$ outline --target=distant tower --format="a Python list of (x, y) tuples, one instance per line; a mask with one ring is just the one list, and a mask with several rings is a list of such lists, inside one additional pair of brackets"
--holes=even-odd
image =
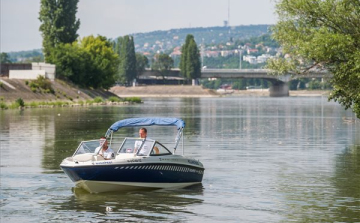
[(227, 25), (230, 26), (230, 0), (228, 0), (228, 18), (227, 22), (228, 20)]
[(227, 20), (224, 20), (224, 27), (226, 27), (230, 26), (230, 0), (228, 0), (228, 16)]

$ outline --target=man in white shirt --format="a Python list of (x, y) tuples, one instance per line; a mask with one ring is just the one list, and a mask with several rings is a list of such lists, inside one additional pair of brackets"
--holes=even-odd
[(106, 160), (114, 159), (115, 158), (114, 151), (109, 147), (108, 146), (108, 142), (106, 138), (104, 136), (100, 138), (100, 146), (95, 149), (95, 154), (97, 154), (101, 156)]
[[(135, 143), (135, 154), (143, 143), (145, 139), (146, 140), (139, 154), (140, 155), (146, 155), (150, 152), (149, 149), (151, 149), (152, 141), (152, 139), (148, 138), (147, 137), (147, 129), (145, 128), (140, 128), (139, 133), (139, 135), (142, 140), (137, 140)], [(151, 141), (148, 142), (147, 140), (151, 140)]]
[(141, 141), (139, 140), (135, 141), (135, 153), (136, 153), (142, 144), (145, 139), (146, 139), (147, 135), (147, 129), (145, 128), (140, 128), (139, 133), (140, 138), (142, 139)]

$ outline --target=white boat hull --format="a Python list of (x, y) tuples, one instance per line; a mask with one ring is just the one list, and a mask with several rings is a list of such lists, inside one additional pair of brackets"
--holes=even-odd
[(135, 190), (158, 189), (183, 188), (189, 186), (197, 184), (201, 183), (200, 182), (178, 183), (151, 183), (129, 182), (120, 182), (102, 181), (98, 181), (82, 180), (77, 182), (76, 183), (76, 187), (82, 188), (90, 193), (99, 193), (111, 191), (122, 191)]

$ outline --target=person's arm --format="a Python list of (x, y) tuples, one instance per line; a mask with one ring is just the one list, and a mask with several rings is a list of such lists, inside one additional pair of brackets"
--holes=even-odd
[(108, 150), (105, 154), (104, 159), (108, 160), (116, 158), (115, 157), (115, 155), (113, 150), (109, 148), (108, 147)]
[(98, 154), (101, 147), (100, 146), (96, 148), (94, 152), (94, 154), (98, 155), (96, 154)]

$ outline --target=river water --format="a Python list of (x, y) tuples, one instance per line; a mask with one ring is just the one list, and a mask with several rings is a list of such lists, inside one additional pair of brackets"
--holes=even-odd
[[(1, 222), (187, 222), (288, 222), (292, 221), (311, 222), (360, 222), (360, 123), (350, 111), (346, 111), (336, 103), (327, 101), (326, 97), (298, 97), (280, 98), (258, 97), (223, 97), (225, 98), (145, 99), (145, 104), (104, 107), (37, 109), (0, 111), (1, 156)], [(201, 160), (206, 168), (202, 185), (183, 189), (90, 194), (75, 187), (59, 167), (61, 160), (72, 154), (81, 140), (95, 139), (104, 134), (109, 126), (116, 121), (126, 118), (148, 116), (178, 117), (185, 120), (185, 154)], [(148, 137), (164, 142), (174, 143), (175, 130), (162, 127), (148, 127)], [(138, 129), (131, 128), (118, 131), (120, 136), (137, 136)], [(106, 212), (106, 207), (112, 207), (112, 212)]]

